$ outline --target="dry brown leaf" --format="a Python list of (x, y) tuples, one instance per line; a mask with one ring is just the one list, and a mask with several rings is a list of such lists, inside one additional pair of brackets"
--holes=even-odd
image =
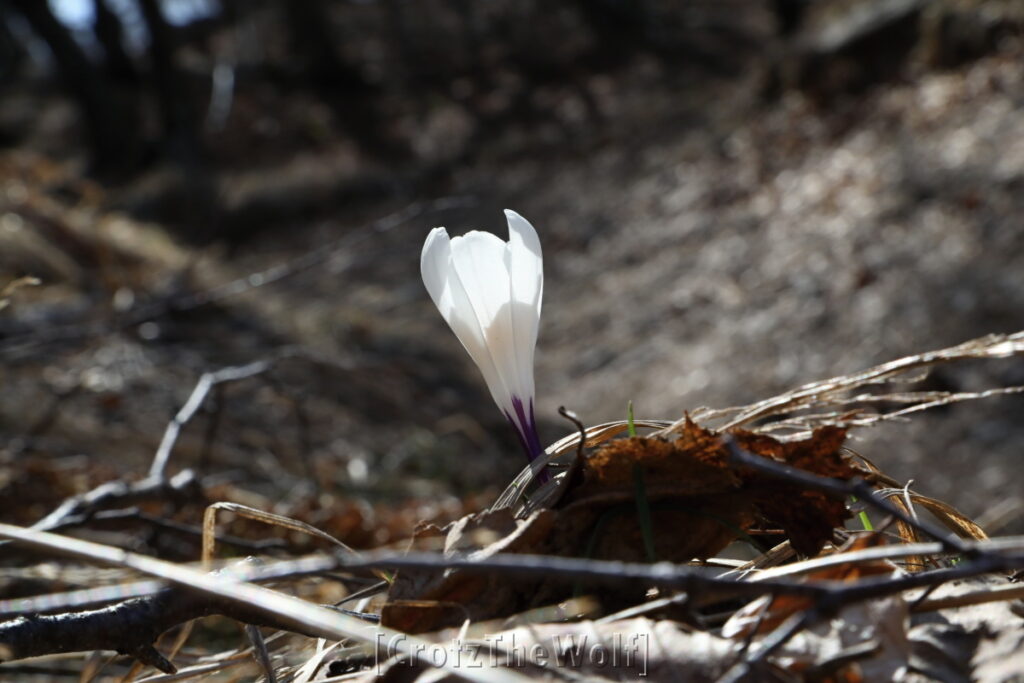
[[(811, 598), (793, 595), (767, 596), (752, 601), (738, 611), (727, 621), (722, 630), (723, 636), (738, 639), (745, 638), (752, 634), (764, 634), (772, 631), (793, 615), (815, 607)], [(868, 576), (887, 575), (897, 571), (897, 567), (889, 561), (875, 561), (866, 563), (846, 564), (820, 569), (803, 577), (803, 581), (853, 582)], [(856, 537), (838, 552), (856, 551), (884, 544), (884, 538), (879, 535), (862, 535)]]
[[(759, 521), (782, 528), (798, 552), (813, 556), (848, 516), (845, 502), (743, 469), (731, 467), (720, 436), (689, 421), (673, 442), (654, 437), (612, 441), (585, 459), (581, 484), (561, 498), (563, 509), (580, 517), (580, 510), (636, 500), (636, 475), (641, 472), (648, 501), (658, 509), (652, 516), (658, 558), (679, 561), (710, 557)], [(835, 427), (821, 427), (808, 440), (781, 442), (769, 436), (738, 430), (732, 432), (740, 446), (748, 451), (823, 476), (850, 479), (859, 474), (840, 454), (846, 431)], [(596, 556), (606, 559), (643, 559), (639, 527), (635, 520), (629, 528), (615, 529), (616, 542), (627, 547)], [(576, 521), (577, 528), (589, 526)]]
[[(850, 682), (893, 680), (898, 672), (906, 667), (910, 657), (908, 607), (901, 595), (844, 606), (835, 617), (819, 621), (787, 642), (773, 661), (795, 673), (815, 673), (811, 678)], [(766, 596), (753, 601), (733, 615), (722, 629), (722, 636), (740, 640), (772, 632), (791, 617), (814, 608), (812, 600), (798, 596), (787, 595), (778, 597)], [(886, 560), (868, 563), (848, 564), (822, 569), (804, 577), (805, 581), (857, 582), (867, 576), (889, 575), (898, 570), (896, 566)], [(841, 552), (854, 551), (877, 545), (885, 541), (880, 535), (864, 535), (852, 540)], [(851, 652), (858, 655), (848, 661)]]
[[(460, 623), (467, 619), (475, 621), (518, 611), (530, 603), (531, 587), (507, 581), (495, 575), (469, 574), (457, 571), (404, 570), (399, 572), (390, 587), (381, 616), (382, 624), (410, 633), (420, 633)], [(445, 546), (447, 552), (469, 553), (472, 558), (483, 559), (501, 553), (544, 553), (555, 515), (554, 511), (538, 511), (525, 521), (515, 520), (510, 510), (503, 510), (471, 515), (449, 526)], [(478, 544), (482, 540), (489, 543), (482, 547)], [(432, 530), (423, 533), (437, 533)]]
[[(962, 605), (949, 609), (944, 609), (936, 615), (923, 615), (916, 617), (910, 636), (916, 655), (915, 664), (936, 677), (946, 676), (944, 680), (957, 680), (956, 675), (949, 677), (950, 673), (980, 681), (1014, 681), (1024, 679), (1024, 612), (1019, 601), (1003, 600), (981, 604)], [(985, 577), (960, 581), (940, 587), (931, 593), (930, 600), (956, 602), (957, 597), (1012, 585), (1002, 578)]]
[(919, 494), (911, 492), (910, 497), (912, 503), (920, 505), (929, 511), (947, 527), (961, 537), (977, 540), (984, 540), (989, 537), (982, 528), (968, 517), (952, 506), (940, 500)]
[(845, 606), (833, 619), (823, 621), (800, 633), (785, 645), (772, 661), (793, 673), (803, 674), (805, 680), (819, 680), (854, 683), (868, 683), (899, 680), (911, 661), (911, 646), (908, 636), (909, 623), (907, 605), (900, 595)]
[[(530, 553), (640, 562), (649, 559), (637, 502), (639, 477), (650, 514), (650, 535), (656, 559), (681, 563), (710, 557), (758, 524), (781, 527), (799, 552), (814, 555), (848, 516), (844, 502), (730, 464), (720, 435), (690, 422), (678, 437), (670, 441), (659, 438), (634, 438), (611, 441), (584, 458), (577, 476), (565, 483), (556, 509), (538, 510), (525, 520), (518, 519), (509, 507), (468, 516), (446, 528), (445, 553), (460, 553), (483, 559), (501, 553)], [(492, 618), (565, 599), (568, 589), (564, 582), (512, 582), (495, 577), (455, 571), (402, 571), (390, 588), (382, 623), (408, 632), (424, 632), (464, 621)], [(743, 431), (733, 432), (738, 443), (750, 452), (824, 476), (850, 478), (859, 474), (840, 456), (845, 430), (825, 427), (804, 441), (783, 443), (771, 437)], [(627, 606), (641, 599), (645, 586), (637, 585), (603, 593), (607, 606)], [(419, 542), (438, 531), (423, 531), (414, 542)]]

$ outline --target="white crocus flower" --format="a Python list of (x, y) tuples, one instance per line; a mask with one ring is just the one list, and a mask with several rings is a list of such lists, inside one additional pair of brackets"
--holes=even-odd
[(523, 447), (531, 461), (543, 452), (534, 418), (534, 387), (533, 364), (541, 310), (543, 286), (542, 252), (539, 239), (533, 226), (515, 211), (505, 210), (510, 234), (508, 243), (489, 232), (472, 231), (460, 237), (450, 238), (443, 226), (433, 229), (426, 239), (421, 256), (421, 274), (427, 290), (439, 310), (482, 373), (494, 400), (515, 428)]

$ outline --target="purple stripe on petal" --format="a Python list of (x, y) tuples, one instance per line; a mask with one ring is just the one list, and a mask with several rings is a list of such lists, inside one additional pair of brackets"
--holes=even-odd
[[(545, 451), (541, 444), (536, 424), (533, 400), (531, 398), (528, 407), (523, 405), (522, 400), (517, 397), (512, 397), (512, 402), (515, 413), (514, 417), (506, 413), (507, 418), (514, 428), (521, 445), (526, 453), (530, 464)], [(537, 475), (538, 480), (542, 483), (550, 479), (546, 468)]]
[(526, 452), (529, 460), (532, 461), (530, 455), (530, 450), (521, 428), (514, 418), (506, 411), (505, 415), (510, 424), (513, 428), (519, 442), (525, 453)]
[(529, 406), (529, 422), (536, 450), (539, 455), (544, 453), (544, 449), (540, 441), (535, 415), (533, 401), (531, 398)]

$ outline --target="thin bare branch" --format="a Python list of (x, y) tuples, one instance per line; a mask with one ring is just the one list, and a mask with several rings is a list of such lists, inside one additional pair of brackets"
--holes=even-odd
[[(318, 606), (309, 602), (241, 580), (232, 573), (210, 573), (95, 543), (0, 523), (0, 536), (41, 551), (109, 565), (123, 567), (161, 578), (196, 596), (196, 605), (220, 605), (241, 616), (246, 623), (269, 623), (278, 628), (333, 639), (349, 638), (376, 646), (382, 637), (397, 645), (398, 650), (427, 664), (443, 662), (440, 668), (467, 680), (524, 683), (527, 679), (513, 672), (495, 668), (459, 669), (449, 661), (442, 647), (357, 618), (343, 612)], [(109, 642), (102, 646), (92, 639), (104, 636), (102, 629), (85, 629), (79, 626), (63, 634), (65, 640), (55, 639), (48, 641), (62, 652), (83, 649), (114, 649), (125, 651), (136, 645), (138, 649), (126, 652), (167, 672), (173, 669), (169, 661), (160, 661), (151, 645), (142, 646), (140, 637), (121, 645)], [(38, 642), (38, 635), (26, 636), (38, 624), (26, 616), (0, 624), (0, 644), (12, 658), (21, 658), (43, 653), (33, 643)], [(124, 610), (140, 609), (120, 603), (107, 609)], [(76, 633), (89, 642), (85, 647), (79, 647)], [(157, 615), (148, 614), (147, 623), (167, 623), (154, 621)], [(150, 627), (142, 633), (148, 636), (153, 633)], [(172, 603), (167, 609), (177, 609)]]

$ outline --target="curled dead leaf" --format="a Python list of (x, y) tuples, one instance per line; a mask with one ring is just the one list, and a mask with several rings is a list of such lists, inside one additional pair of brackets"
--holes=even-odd
[[(465, 517), (446, 528), (445, 551), (484, 558), (501, 553), (528, 553), (627, 561), (665, 560), (680, 563), (711, 557), (736, 539), (746, 537), (757, 528), (781, 528), (797, 551), (807, 555), (816, 553), (848, 516), (844, 502), (731, 464), (719, 435), (690, 421), (676, 438), (640, 437), (610, 441), (585, 457), (574, 476), (566, 480), (555, 509), (537, 509), (525, 519), (518, 519), (509, 507)], [(402, 571), (392, 585), (382, 614), (383, 624), (410, 632), (421, 632), (472, 620), (496, 617), (564, 599), (570, 588), (565, 582), (511, 582), (498, 577), (454, 571)], [(768, 436), (738, 430), (732, 434), (746, 450), (823, 476), (851, 478), (860, 474), (840, 455), (846, 431), (825, 426), (803, 441), (781, 442)], [(643, 597), (644, 585), (601, 595), (610, 604), (630, 604)]]
[[(797, 552), (813, 556), (849, 516), (844, 501), (730, 465), (719, 434), (691, 422), (685, 424), (678, 438), (670, 441), (654, 437), (612, 441), (585, 459), (581, 484), (561, 498), (561, 509), (578, 516), (580, 508), (603, 508), (637, 498), (637, 478), (642, 476), (644, 492), (652, 508), (653, 536), (659, 559), (679, 561), (708, 558), (759, 524), (782, 528)], [(841, 456), (846, 432), (838, 427), (821, 427), (806, 440), (782, 442), (770, 436), (739, 430), (732, 433), (744, 450), (823, 476), (849, 480), (861, 474)], [(617, 528), (615, 537), (633, 549), (600, 556), (604, 559), (641, 559), (639, 529), (634, 514), (632, 532)]]

